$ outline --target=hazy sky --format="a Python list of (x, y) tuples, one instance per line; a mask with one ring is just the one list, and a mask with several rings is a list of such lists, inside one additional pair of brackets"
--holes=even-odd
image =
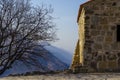
[(31, 0), (34, 5), (40, 5), (42, 3), (48, 5), (50, 5), (51, 3), (53, 10), (54, 8), (54, 11), (52, 15), (55, 19), (56, 18), (54, 21), (58, 30), (57, 33), (57, 35), (60, 40), (59, 40), (54, 43), (51, 43), (54, 45), (67, 51), (71, 53), (73, 53), (78, 39), (78, 26), (76, 20), (77, 22), (77, 17), (80, 4), (83, 4), (81, 3), (88, 1), (86, 0)]

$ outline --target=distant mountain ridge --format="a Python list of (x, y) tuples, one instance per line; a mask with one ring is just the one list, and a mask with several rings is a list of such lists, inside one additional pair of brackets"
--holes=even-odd
[(41, 45), (47, 50), (59, 59), (65, 63), (67, 63), (69, 66), (71, 64), (72, 58), (72, 54), (71, 54), (68, 52), (62, 49), (52, 45), (47, 42), (42, 42)]
[(52, 53), (52, 54), (63, 62), (68, 64), (69, 66), (72, 60), (72, 55), (68, 52), (62, 49), (58, 48), (54, 46), (44, 46), (45, 49)]
[[(69, 67), (70, 60), (68, 59), (64, 59), (65, 58), (67, 57), (62, 57), (64, 58), (61, 57), (64, 56), (63, 54), (62, 56), (63, 53), (64, 52), (65, 55), (66, 54), (66, 52), (62, 51), (61, 49), (55, 47), (50, 45), (51, 44), (46, 43), (46, 45), (40, 44), (42, 45), (37, 45), (33, 50), (32, 52), (28, 54), (24, 54), (21, 59), (14, 62), (10, 69), (6, 70), (1, 76), (6, 76), (12, 74), (23, 74), (23, 73), (36, 71), (45, 72), (60, 70), (68, 69)], [(62, 54), (61, 53), (60, 55), (61, 51), (62, 53)], [(63, 58), (62, 59), (62, 60), (60, 59)]]

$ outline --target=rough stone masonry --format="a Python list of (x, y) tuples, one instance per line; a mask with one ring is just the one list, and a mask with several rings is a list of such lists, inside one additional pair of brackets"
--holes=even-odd
[(92, 72), (101, 71), (99, 72), (108, 71), (120, 71), (120, 0), (89, 0), (89, 1), (81, 5), (79, 10), (78, 17), (77, 21), (79, 26), (79, 40), (78, 40), (74, 55), (72, 63), (70, 68), (75, 71), (79, 71), (78, 72), (82, 71), (82, 69), (86, 69), (87, 72)]

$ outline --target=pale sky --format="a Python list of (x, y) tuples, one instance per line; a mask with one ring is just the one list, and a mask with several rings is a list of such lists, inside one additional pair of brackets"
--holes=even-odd
[(31, 0), (34, 5), (41, 5), (41, 3), (48, 5), (51, 5), (54, 10), (54, 11), (52, 15), (52, 16), (57, 19), (54, 20), (54, 24), (55, 23), (58, 30), (57, 33), (57, 37), (61, 40), (59, 40), (54, 43), (51, 43), (54, 45), (67, 51), (73, 54), (74, 52), (75, 47), (78, 39), (78, 32), (77, 17), (79, 8), (80, 4), (81, 4), (87, 1), (88, 0)]

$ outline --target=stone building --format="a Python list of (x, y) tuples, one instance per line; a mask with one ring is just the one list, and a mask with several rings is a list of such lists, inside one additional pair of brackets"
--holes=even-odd
[(77, 20), (79, 27), (79, 40), (78, 40), (76, 48), (71, 66), (71, 69), (79, 71), (85, 68), (88, 72), (97, 71), (116, 71), (120, 70), (120, 0), (89, 0), (89, 1), (81, 5), (79, 11)]

